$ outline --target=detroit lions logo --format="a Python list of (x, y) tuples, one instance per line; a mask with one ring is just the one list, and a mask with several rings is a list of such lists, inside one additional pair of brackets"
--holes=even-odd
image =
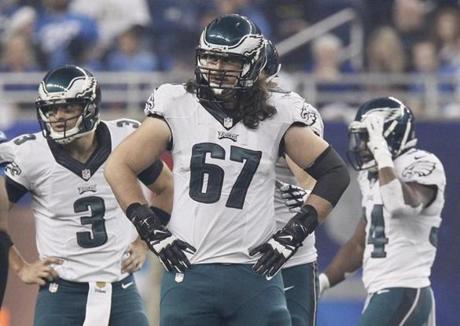
[(414, 176), (423, 177), (430, 175), (435, 169), (436, 165), (434, 162), (423, 160), (419, 161), (417, 161), (413, 163), (408, 166), (403, 170), (402, 175), (405, 178), (410, 178)]
[(304, 104), (300, 113), (301, 118), (303, 119), (308, 126), (311, 126), (316, 122), (318, 118), (315, 112), (313, 112), (310, 108), (311, 106), (307, 104)]

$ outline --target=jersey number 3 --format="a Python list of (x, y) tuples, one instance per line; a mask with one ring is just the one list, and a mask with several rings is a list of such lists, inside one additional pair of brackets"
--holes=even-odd
[[(224, 148), (217, 144), (213, 143), (200, 143), (193, 146), (190, 167), (191, 172), (190, 180), (189, 195), (193, 200), (204, 203), (215, 203), (220, 199), (225, 175), (224, 169), (216, 164), (206, 163), (206, 156), (208, 153), (211, 158), (225, 160), (226, 153)], [(242, 169), (235, 182), (228, 197), (226, 204), (227, 207), (242, 209), (249, 186), (256, 171), (259, 165), (262, 154), (262, 151), (255, 151), (235, 146), (231, 146), (230, 155), (230, 160), (243, 163)], [(204, 188), (205, 180), (207, 180), (205, 190)]]
[(104, 217), (105, 213), (105, 206), (103, 198), (93, 196), (81, 198), (74, 203), (74, 209), (75, 213), (80, 213), (89, 212), (91, 216), (81, 216), (81, 224), (84, 225), (91, 224), (92, 232), (89, 231), (77, 232), (77, 242), (80, 247), (87, 248), (92, 248), (100, 246), (106, 243), (108, 238), (106, 230)]

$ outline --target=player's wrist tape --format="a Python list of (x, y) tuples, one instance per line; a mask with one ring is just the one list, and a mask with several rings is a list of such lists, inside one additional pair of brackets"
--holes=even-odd
[(374, 157), (379, 169), (382, 169), (386, 167), (394, 168), (394, 163), (391, 154), (387, 148), (380, 148), (376, 150), (375, 149)]
[(6, 231), (0, 230), (0, 247), (9, 249), (12, 245), (13, 247), (13, 243), (9, 235)]
[(313, 206), (307, 204), (307, 205), (301, 207), (300, 212), (295, 215), (288, 224), (296, 222), (300, 223), (301, 228), (294, 228), (293, 230), (295, 233), (294, 237), (301, 242), (310, 234), (314, 231), (318, 224), (318, 214), (316, 210)]
[(330, 283), (329, 279), (327, 275), (323, 273), (320, 273), (318, 277), (319, 284), (320, 286), (321, 292), (330, 288)]

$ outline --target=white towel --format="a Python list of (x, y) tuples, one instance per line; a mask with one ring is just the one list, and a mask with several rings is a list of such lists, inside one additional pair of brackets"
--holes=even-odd
[(102, 282), (89, 282), (89, 289), (86, 310), (85, 320), (83, 326), (107, 326), (109, 323), (111, 309), (112, 287), (112, 283)]

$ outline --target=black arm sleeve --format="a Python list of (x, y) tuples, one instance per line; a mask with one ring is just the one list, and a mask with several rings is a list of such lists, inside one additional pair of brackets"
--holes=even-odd
[(335, 206), (346, 189), (350, 181), (350, 177), (345, 163), (333, 148), (330, 145), (315, 161), (312, 165), (304, 170), (316, 179), (316, 184), (312, 191), (312, 193), (330, 202), (334, 206)]
[(5, 178), (5, 185), (8, 196), (9, 201), (13, 203), (17, 203), (22, 197), (22, 196), (28, 192), (27, 188), (13, 180), (7, 176)]
[(153, 163), (153, 164), (143, 171), (138, 175), (138, 179), (145, 185), (148, 186), (154, 183), (160, 174), (163, 168), (163, 162), (162, 160), (158, 160)]

